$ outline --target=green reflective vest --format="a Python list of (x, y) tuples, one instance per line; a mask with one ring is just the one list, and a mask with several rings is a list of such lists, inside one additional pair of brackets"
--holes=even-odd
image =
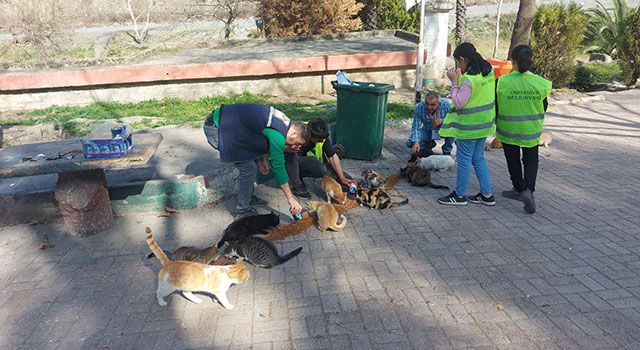
[(453, 110), (446, 115), (439, 133), (443, 137), (454, 137), (458, 139), (478, 139), (488, 137), (494, 135), (495, 119), (495, 74), (492, 72), (486, 76), (482, 76), (482, 74), (470, 75), (466, 73), (460, 78), (459, 85), (467, 78), (471, 83), (471, 96), (463, 108)]
[(307, 156), (314, 157), (321, 162), (323, 158), (323, 147), (325, 140), (324, 140), (321, 142), (316, 143), (314, 149), (311, 150), (307, 152)]
[(552, 87), (552, 82), (530, 72), (522, 73), (515, 71), (498, 78), (497, 92), (498, 114), (496, 122), (496, 137), (504, 143), (528, 148), (538, 146), (544, 120), (544, 110), (543, 101), (548, 95)]

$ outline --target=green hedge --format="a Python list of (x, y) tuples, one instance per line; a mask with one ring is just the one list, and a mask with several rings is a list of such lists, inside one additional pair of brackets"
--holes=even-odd
[(592, 90), (594, 85), (599, 84), (606, 84), (611, 82), (612, 78), (616, 77), (618, 78), (622, 77), (623, 72), (619, 63), (615, 62), (611, 63), (596, 63), (584, 65), (577, 68), (573, 87), (579, 90), (584, 91)]

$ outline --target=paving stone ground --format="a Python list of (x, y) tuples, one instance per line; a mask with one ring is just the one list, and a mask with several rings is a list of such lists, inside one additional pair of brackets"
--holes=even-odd
[[(152, 227), (161, 246), (170, 249), (186, 245), (204, 246), (214, 243), (232, 218), (228, 211), (232, 199), (210, 208), (182, 211), (169, 218), (158, 218), (156, 214), (130, 214), (117, 218), (114, 229), (90, 237), (72, 238), (62, 233), (62, 222), (0, 227), (0, 348), (5, 349), (249, 349), (640, 349), (640, 195), (637, 189), (640, 166), (640, 93), (636, 91), (607, 95), (607, 102), (551, 107), (545, 126), (555, 134), (550, 148), (541, 150), (537, 193), (538, 213), (528, 216), (519, 203), (498, 197), (496, 206), (445, 207), (435, 201), (446, 191), (397, 185), (396, 190), (411, 199), (407, 206), (381, 211), (358, 208), (348, 212), (349, 224), (343, 233), (322, 233), (314, 228), (304, 234), (277, 243), (280, 250), (288, 251), (302, 245), (303, 253), (285, 265), (268, 270), (253, 268), (250, 280), (229, 290), (229, 298), (236, 309), (226, 310), (208, 298), (198, 306), (175, 294), (169, 297), (167, 307), (157, 305), (154, 294), (159, 262), (147, 259), (144, 226)], [(366, 166), (390, 175), (408, 159), (404, 144), (409, 125), (387, 127), (383, 157), (372, 162), (345, 160), (346, 169), (355, 173)], [(500, 150), (486, 153), (496, 193), (510, 187), (503, 154)], [(287, 213), (286, 203), (277, 189), (260, 186), (257, 191), (274, 208)], [(434, 182), (454, 186), (455, 172), (435, 173)], [(46, 234), (55, 247), (43, 251), (38, 248)], [(468, 192), (478, 191), (474, 178)]]

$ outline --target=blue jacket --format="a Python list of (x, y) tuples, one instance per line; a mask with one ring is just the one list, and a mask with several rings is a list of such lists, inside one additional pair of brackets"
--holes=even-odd
[(269, 106), (257, 104), (232, 104), (221, 106), (220, 110), (219, 125), (219, 145), (220, 157), (222, 162), (240, 162), (254, 160), (265, 154), (269, 153), (269, 143), (267, 138), (263, 133), (263, 129), (268, 128), (274, 129), (282, 134), (286, 137), (290, 124), (290, 120), (281, 112)]

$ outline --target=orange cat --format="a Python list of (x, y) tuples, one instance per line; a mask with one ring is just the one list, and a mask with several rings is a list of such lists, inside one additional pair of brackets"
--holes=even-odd
[(347, 199), (347, 193), (343, 192), (340, 184), (336, 180), (326, 175), (321, 178), (320, 186), (327, 196), (327, 200), (330, 204), (332, 198), (341, 204), (345, 203)]
[(147, 226), (147, 243), (151, 250), (160, 261), (163, 267), (158, 274), (158, 285), (156, 293), (158, 304), (165, 307), (167, 303), (164, 298), (177, 290), (181, 291), (184, 296), (191, 301), (198, 304), (203, 302), (191, 292), (204, 292), (212, 294), (217, 298), (221, 305), (228, 309), (235, 307), (227, 300), (226, 292), (232, 284), (242, 283), (248, 279), (250, 274), (249, 270), (241, 260), (232, 265), (220, 266), (222, 265), (207, 265), (194, 262), (184, 261), (171, 261), (155, 241), (151, 233), (151, 229)]

